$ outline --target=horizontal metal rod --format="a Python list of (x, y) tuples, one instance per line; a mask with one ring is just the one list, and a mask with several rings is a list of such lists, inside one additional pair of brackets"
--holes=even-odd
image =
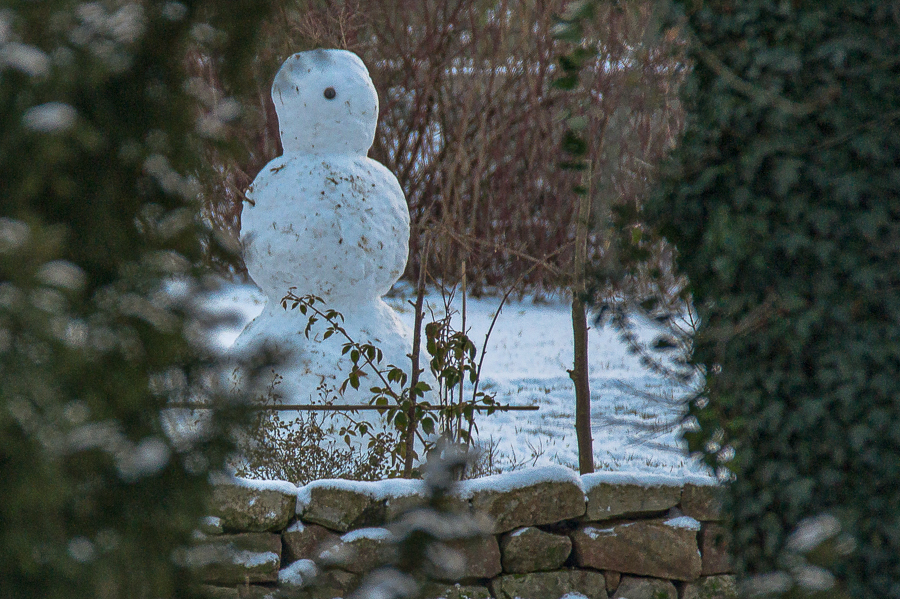
[[(282, 405), (255, 405), (246, 407), (253, 410), (294, 411), (346, 411), (369, 410), (378, 410), (401, 409), (397, 406), (378, 406), (366, 404), (357, 405), (351, 404), (336, 404), (332, 405), (320, 404), (299, 405), (286, 404)], [(472, 407), (477, 411), (486, 411), (490, 409), (497, 411), (538, 411), (540, 406), (493, 406), (477, 405)], [(166, 409), (179, 408), (196, 410), (205, 409), (215, 409), (215, 406), (185, 403), (166, 404)], [(428, 406), (421, 409), (428, 410), (440, 410), (447, 406)]]

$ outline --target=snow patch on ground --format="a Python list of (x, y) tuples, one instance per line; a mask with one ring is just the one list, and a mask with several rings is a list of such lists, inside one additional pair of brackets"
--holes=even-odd
[[(494, 394), (501, 404), (541, 407), (538, 412), (499, 412), (478, 419), (476, 439), (481, 447), (492, 451), (496, 463), (505, 470), (557, 464), (577, 469), (577, 446), (574, 429), (574, 388), (566, 370), (572, 367), (572, 329), (569, 303), (561, 298), (537, 303), (527, 298), (508, 301), (497, 317), (484, 353), (480, 390)], [(677, 424), (684, 412), (677, 400), (686, 390), (642, 368), (638, 356), (630, 355), (612, 327), (593, 326), (589, 332), (589, 352), (594, 458), (597, 471), (625, 473), (638, 477), (664, 475), (696, 484), (715, 484), (715, 479), (700, 461), (688, 455)], [(223, 351), (232, 344), (244, 326), (265, 308), (266, 297), (251, 285), (230, 285), (212, 297), (209, 304), (222, 312), (239, 313), (243, 320), (232, 327), (220, 329), (213, 342)], [(498, 309), (500, 298), (467, 298), (466, 327), (480, 358), (486, 334)], [(410, 329), (414, 318), (408, 295), (400, 294), (386, 299)], [(440, 294), (432, 291), (425, 300), (439, 318), (444, 309)], [(649, 324), (641, 331), (648, 337), (655, 333)], [(452, 307), (459, 311), (461, 304), (457, 298)], [(459, 315), (455, 316), (453, 325), (460, 327)]]

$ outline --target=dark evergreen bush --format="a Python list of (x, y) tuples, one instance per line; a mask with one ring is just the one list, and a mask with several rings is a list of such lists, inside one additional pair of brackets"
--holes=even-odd
[(690, 35), (691, 70), (684, 93), (689, 122), (662, 189), (646, 210), (678, 250), (678, 263), (687, 275), (702, 322), (693, 357), (709, 373), (709, 398), (690, 407), (703, 429), (690, 439), (694, 448), (714, 453), (731, 444), (737, 456), (728, 465), (736, 476), (731, 491), (735, 555), (749, 574), (784, 569), (786, 535), (804, 518), (830, 512), (855, 536), (857, 550), (833, 569), (853, 597), (900, 598), (900, 188), (900, 10), (894, 1), (723, 1), (678, 3)]
[(204, 281), (197, 267), (204, 251), (216, 248), (215, 238), (200, 225), (196, 181), (200, 146), (221, 135), (235, 108), (220, 95), (214, 98), (186, 79), (187, 56), (218, 56), (231, 73), (249, 49), (262, 2), (95, 2), (13, 0), (0, 6), (0, 598), (156, 598), (189, 596), (189, 572), (173, 560), (173, 550), (186, 543), (205, 508), (210, 470), (222, 464), (232, 444), (213, 419), (203, 435), (171, 437), (160, 412), (168, 400), (217, 399), (225, 394), (215, 386), (220, 364), (204, 347), (197, 294)]

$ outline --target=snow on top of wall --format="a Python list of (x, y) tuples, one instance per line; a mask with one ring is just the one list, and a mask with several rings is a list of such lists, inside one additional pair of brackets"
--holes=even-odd
[(278, 480), (261, 480), (249, 479), (238, 477), (228, 474), (217, 473), (210, 476), (210, 481), (214, 484), (227, 484), (239, 486), (260, 491), (275, 491), (283, 493), (287, 495), (297, 495), (298, 491), (298, 487), (290, 482)]
[(353, 481), (342, 479), (324, 479), (311, 482), (304, 486), (297, 489), (297, 513), (301, 514), (308, 506), (311, 500), (311, 493), (313, 489), (320, 488), (336, 489), (361, 494), (379, 501), (384, 500), (390, 502), (391, 499), (412, 496), (425, 496), (426, 490), (425, 484), (422, 480), (404, 479), (391, 479), (370, 482), (364, 481)]
[(376, 527), (358, 529), (347, 533), (341, 537), (341, 541), (345, 543), (350, 543), (360, 539), (366, 539), (378, 541), (389, 541), (394, 537), (388, 529), (377, 527)]
[(341, 479), (324, 479), (311, 482), (297, 490), (297, 497), (296, 512), (301, 515), (306, 509), (310, 503), (312, 498), (312, 490), (318, 488), (329, 488), (342, 490), (361, 494), (370, 495), (374, 483), (362, 481), (353, 481)]
[(693, 475), (685, 475), (682, 480), (686, 484), (692, 484), (698, 486), (715, 486), (721, 484), (719, 480), (714, 475), (706, 476), (698, 474)]
[(393, 498), (415, 496), (419, 496), (424, 497), (426, 493), (426, 487), (424, 481), (412, 479), (388, 479), (374, 483), (373, 497), (376, 499), (384, 499), (389, 500)]
[(582, 480), (574, 471), (563, 466), (551, 465), (488, 476), (481, 478), (460, 482), (458, 495), (465, 499), (470, 499), (475, 493), (487, 491), (504, 492), (527, 487), (546, 482), (571, 482), (583, 489)]
[[(470, 499), (475, 493), (486, 491), (505, 492), (545, 482), (572, 482), (587, 492), (601, 484), (630, 484), (644, 487), (693, 485), (712, 486), (719, 484), (716, 478), (698, 475), (678, 476), (646, 472), (600, 472), (579, 476), (575, 471), (560, 465), (550, 465), (493, 475), (477, 479), (462, 481), (458, 487), (458, 495), (464, 499)], [(311, 502), (311, 491), (316, 488), (327, 488), (343, 490), (364, 495), (376, 500), (389, 502), (393, 499), (414, 496), (425, 497), (427, 489), (424, 481), (413, 479), (390, 479), (371, 482), (340, 479), (329, 479), (317, 480), (300, 487), (289, 482), (276, 480), (255, 480), (220, 474), (210, 476), (213, 484), (231, 484), (261, 491), (274, 491), (297, 496), (297, 514), (302, 513)]]
[(590, 474), (586, 474), (581, 477), (584, 488), (586, 492), (601, 484), (622, 485), (637, 485), (645, 488), (663, 486), (681, 486), (686, 482), (684, 477), (669, 476), (665, 474), (648, 472), (604, 472)]
[(671, 527), (699, 531), (701, 528), (700, 522), (688, 516), (681, 516), (665, 521), (664, 524)]

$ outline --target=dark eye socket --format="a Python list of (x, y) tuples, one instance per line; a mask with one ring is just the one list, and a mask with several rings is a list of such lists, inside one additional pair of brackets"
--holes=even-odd
[(334, 88), (332, 87), (327, 87), (324, 91), (324, 96), (325, 98), (330, 100), (335, 98), (336, 96), (336, 92)]

